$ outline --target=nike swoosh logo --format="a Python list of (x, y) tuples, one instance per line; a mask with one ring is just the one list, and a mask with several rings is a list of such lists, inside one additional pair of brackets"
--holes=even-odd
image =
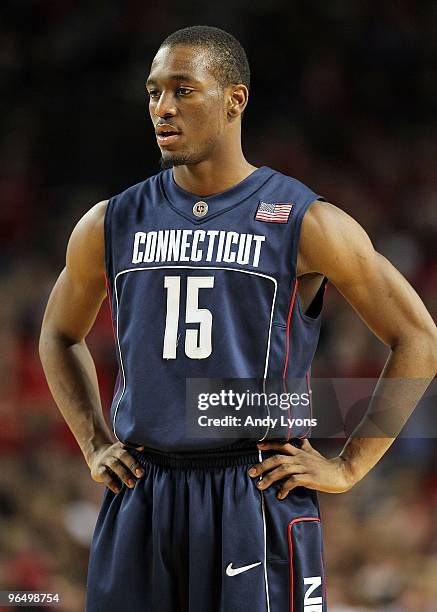
[(247, 571), (251, 569), (260, 565), (261, 565), (261, 561), (253, 564), (237, 568), (233, 568), (231, 563), (227, 566), (226, 571), (226, 575), (230, 576), (234, 576)]

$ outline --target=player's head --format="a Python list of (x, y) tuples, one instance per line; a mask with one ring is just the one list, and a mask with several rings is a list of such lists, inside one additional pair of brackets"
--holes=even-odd
[(163, 41), (152, 63), (146, 85), (149, 93), (149, 110), (156, 132), (166, 132), (156, 137), (161, 151), (161, 163), (163, 167), (186, 164), (195, 164), (212, 157), (217, 147), (226, 147), (231, 139), (240, 138), (241, 116), (247, 103), (250, 84), (250, 71), (246, 53), (234, 36), (218, 28), (206, 26), (192, 26), (174, 32)]

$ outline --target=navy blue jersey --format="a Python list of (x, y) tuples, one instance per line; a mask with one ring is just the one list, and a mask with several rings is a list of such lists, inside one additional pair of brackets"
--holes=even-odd
[[(320, 330), (321, 291), (315, 316), (307, 316), (302, 311), (297, 289), (296, 268), (300, 228), (304, 214), (318, 195), (300, 182), (267, 167), (261, 167), (234, 187), (210, 197), (200, 197), (182, 190), (174, 181), (172, 170), (166, 170), (130, 188), (109, 200), (105, 221), (105, 245), (107, 276), (112, 310), (119, 370), (111, 411), (112, 428), (119, 441), (163, 451), (186, 451), (208, 447), (205, 440), (188, 438), (185, 433), (185, 378), (267, 378), (308, 377)], [(215, 439), (209, 446), (222, 447), (228, 442)]]

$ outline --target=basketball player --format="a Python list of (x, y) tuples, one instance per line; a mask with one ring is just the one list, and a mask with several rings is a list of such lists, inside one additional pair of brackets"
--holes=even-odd
[[(83, 452), (93, 479), (107, 486), (92, 545), (88, 581), (87, 608), (90, 612), (243, 612), (321, 612), (327, 610), (321, 528), (316, 490), (334, 493), (346, 492), (378, 462), (395, 438), (368, 436), (373, 419), (365, 418), (337, 457), (327, 459), (305, 439), (219, 440), (207, 441), (185, 434), (185, 380), (190, 377), (279, 378), (308, 376), (319, 334), (322, 300), (327, 279), (332, 282), (374, 333), (391, 349), (370, 407), (376, 415), (383, 406), (381, 398), (389, 378), (418, 379), (391, 400), (408, 416), (436, 371), (436, 327), (419, 297), (397, 270), (375, 250), (364, 230), (347, 214), (298, 181), (265, 166), (257, 168), (244, 159), (241, 143), (242, 115), (248, 101), (250, 71), (245, 52), (233, 36), (216, 28), (197, 26), (175, 32), (164, 41), (153, 60), (147, 82), (150, 115), (162, 158), (162, 172), (91, 208), (74, 229), (67, 248), (66, 264), (51, 294), (42, 328), (40, 351), (47, 378), (56, 401)], [(102, 416), (96, 372), (85, 339), (107, 294), (111, 303), (119, 371), (112, 408), (110, 433)], [(269, 91), (272, 115), (275, 111), (275, 91)]]

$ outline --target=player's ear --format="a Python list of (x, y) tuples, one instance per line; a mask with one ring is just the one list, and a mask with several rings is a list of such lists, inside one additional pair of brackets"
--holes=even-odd
[(228, 106), (227, 110), (228, 116), (231, 120), (236, 118), (242, 114), (247, 104), (248, 100), (248, 90), (246, 86), (242, 84), (237, 84), (239, 85), (234, 85), (228, 90), (227, 95)]

